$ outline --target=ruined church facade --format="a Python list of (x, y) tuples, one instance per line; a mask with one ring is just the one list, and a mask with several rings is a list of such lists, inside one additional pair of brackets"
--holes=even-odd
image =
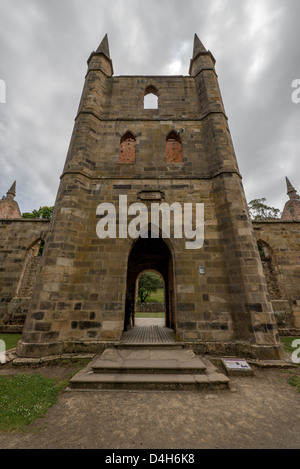
[[(96, 352), (121, 341), (123, 332), (134, 325), (134, 314), (137, 280), (142, 271), (151, 270), (158, 272), (164, 280), (166, 326), (174, 330), (177, 339), (198, 352), (262, 358), (280, 358), (282, 353), (275, 313), (270, 296), (267, 275), (257, 241), (265, 241), (262, 251), (271, 245), (272, 229), (278, 229), (278, 244), (284, 230), (287, 255), (292, 272), (290, 282), (283, 286), (286, 304), (277, 304), (282, 318), (297, 327), (295, 320), (300, 294), (292, 281), (299, 273), (299, 223), (293, 218), (284, 222), (287, 230), (281, 225), (252, 224), (249, 213), (215, 69), (215, 59), (195, 34), (193, 54), (188, 76), (114, 76), (107, 35), (88, 59), (88, 69), (51, 221), (46, 223), (25, 221), (29, 230), (35, 229), (35, 241), (45, 239), (45, 245), (27, 306), (26, 318), (17, 352), (20, 357), (34, 357), (84, 351)], [(151, 223), (151, 217), (141, 217), (129, 228), (133, 213), (141, 215), (145, 208), (149, 215), (154, 204), (191, 209), (190, 216), (194, 224), (199, 209), (203, 217), (202, 241), (197, 245), (186, 247), (193, 234), (197, 237), (194, 225), (182, 230), (186, 236), (175, 236), (180, 213), (170, 210), (170, 236), (162, 225), (162, 216)], [(275, 266), (282, 281), (282, 268), (287, 273), (283, 259)], [(156, 101), (154, 105), (144, 105), (151, 94)], [(18, 222), (0, 219), (1, 227)], [(104, 236), (104, 228), (112, 230), (112, 236)], [(126, 203), (126, 213), (120, 209), (120, 202)]]

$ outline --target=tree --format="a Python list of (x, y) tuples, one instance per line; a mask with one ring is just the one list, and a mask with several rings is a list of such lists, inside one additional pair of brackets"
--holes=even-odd
[(158, 289), (162, 287), (162, 280), (159, 275), (154, 273), (155, 272), (145, 272), (139, 277), (138, 288), (138, 294), (140, 301), (141, 302), (145, 302), (145, 301), (150, 294), (151, 292), (155, 293)]
[(248, 205), (249, 210), (251, 218), (251, 219), (255, 221), (260, 220), (270, 220), (279, 219), (281, 215), (281, 213), (279, 209), (272, 207), (270, 207), (265, 204), (266, 200), (266, 198), (261, 198), (259, 199), (255, 199), (249, 202)]
[(22, 218), (31, 219), (50, 219), (52, 215), (54, 207), (43, 206), (45, 207), (40, 207), (39, 210), (34, 210), (31, 212), (26, 212), (22, 214)]

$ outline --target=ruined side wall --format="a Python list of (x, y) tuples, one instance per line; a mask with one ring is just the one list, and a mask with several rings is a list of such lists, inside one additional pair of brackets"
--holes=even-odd
[[(29, 296), (34, 280), (34, 275), (28, 278), (29, 268), (26, 269), (29, 258), (29, 252), (34, 243), (41, 239), (45, 239), (49, 224), (49, 220), (34, 220), (20, 219), (16, 220), (6, 219), (0, 219), (0, 329), (6, 324), (17, 323), (23, 324), (28, 301), (23, 300)], [(31, 262), (33, 266), (32, 273), (37, 272), (39, 261), (32, 259)], [(19, 287), (21, 278), (25, 273), (25, 281), (24, 288), (17, 292)]]
[(286, 297), (288, 299), (293, 303), (300, 299), (300, 222), (294, 222), (271, 221), (267, 222), (254, 222), (253, 225), (256, 239), (266, 242), (270, 247), (273, 250), (283, 283)]
[[(276, 315), (276, 308), (279, 315), (280, 309), (286, 311), (289, 307), (292, 314), (292, 322), (291, 326), (298, 328), (300, 327), (300, 222), (272, 221), (261, 221), (259, 222), (253, 222), (254, 231), (257, 241), (262, 241), (269, 246), (273, 254), (274, 261), (278, 274), (278, 283), (280, 287), (281, 298), (277, 297), (272, 303)], [(284, 300), (288, 305), (283, 304)]]

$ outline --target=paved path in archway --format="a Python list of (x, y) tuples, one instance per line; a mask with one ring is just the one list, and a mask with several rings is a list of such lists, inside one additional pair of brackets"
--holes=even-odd
[(154, 325), (163, 326), (165, 325), (165, 318), (136, 318), (135, 321), (135, 325), (138, 326), (150, 326)]

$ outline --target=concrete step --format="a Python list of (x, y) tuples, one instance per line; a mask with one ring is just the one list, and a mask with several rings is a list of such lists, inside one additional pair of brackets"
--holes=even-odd
[(229, 378), (222, 373), (218, 373), (216, 368), (206, 359), (202, 359), (189, 350), (174, 348), (146, 348), (133, 347), (124, 349), (112, 348), (106, 349), (101, 356), (96, 358), (84, 369), (71, 378), (69, 385), (69, 390), (80, 390), (84, 391), (93, 390), (176, 390), (224, 389), (229, 387)]

